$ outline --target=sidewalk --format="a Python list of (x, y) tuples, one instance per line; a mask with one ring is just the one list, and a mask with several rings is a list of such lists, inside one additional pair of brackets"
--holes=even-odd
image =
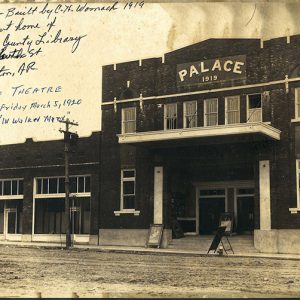
[[(138, 247), (116, 246), (104, 246), (76, 244), (71, 248), (78, 250), (90, 250), (98, 252), (130, 253), (135, 254), (144, 254), (167, 255), (197, 256), (220, 256), (212, 251), (208, 254), (203, 251), (188, 250), (184, 249), (154, 248)], [(268, 258), (272, 259), (293, 260), (300, 260), (300, 254), (290, 254), (256, 253), (252, 253), (240, 252), (233, 254), (229, 252), (227, 256), (229, 257)], [(11, 246), (23, 247), (30, 248), (39, 248), (60, 249), (64, 248), (64, 244), (56, 243), (32, 242), (24, 242), (4, 241), (0, 241), (0, 247)], [(224, 253), (224, 258), (226, 255)]]

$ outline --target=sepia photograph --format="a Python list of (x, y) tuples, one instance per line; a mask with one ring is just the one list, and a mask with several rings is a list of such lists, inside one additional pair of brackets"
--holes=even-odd
[(145, 1), (44, 1), (0, 0), (0, 298), (300, 298), (300, 1)]

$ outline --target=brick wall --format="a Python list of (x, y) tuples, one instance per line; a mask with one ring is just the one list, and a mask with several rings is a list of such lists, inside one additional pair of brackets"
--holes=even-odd
[[(281, 141), (273, 141), (257, 142), (246, 136), (244, 142), (232, 148), (235, 138), (227, 137), (206, 140), (201, 145), (202, 149), (206, 149), (205, 155), (201, 158), (201, 151), (197, 151), (198, 163), (193, 165), (194, 174), (204, 169), (208, 177), (205, 179), (198, 175), (198, 179), (209, 180), (254, 179), (256, 192), (255, 207), (255, 227), (259, 229), (259, 205), (258, 166), (259, 160), (270, 160), (271, 168), (271, 190), (272, 228), (300, 228), (300, 214), (290, 215), (289, 207), (295, 207), (296, 201), (295, 158), (300, 157), (300, 153), (295, 153), (295, 143), (294, 124), (290, 123), (294, 115), (294, 87), (300, 83), (290, 83), (288, 94), (283, 83), (259, 87), (194, 95), (176, 96), (164, 99), (158, 97), (152, 100), (144, 100), (142, 112), (137, 102), (117, 104), (117, 112), (114, 112), (113, 105), (104, 105), (102, 121), (103, 137), (102, 156), (103, 160), (102, 177), (102, 208), (101, 226), (112, 228), (123, 228), (147, 227), (153, 216), (153, 169), (156, 156), (161, 152), (157, 148), (166, 147), (166, 153), (161, 158), (166, 167), (171, 152), (179, 153), (178, 147), (184, 147), (184, 142), (178, 143), (174, 142), (139, 146), (134, 150), (128, 151), (119, 146), (116, 134), (121, 133), (121, 108), (136, 105), (137, 113), (137, 132), (163, 130), (164, 103), (178, 102), (178, 114), (182, 121), (182, 102), (196, 99), (198, 106), (198, 126), (203, 126), (203, 100), (215, 97), (219, 99), (219, 126), (225, 123), (224, 107), (225, 96), (240, 95), (240, 120), (242, 124), (247, 121), (246, 108), (247, 94), (263, 93), (263, 120), (281, 131)], [(289, 78), (300, 76), (300, 68), (298, 64), (300, 57), (300, 36), (292, 36), (288, 45), (286, 36), (264, 42), (263, 48), (260, 47), (260, 41), (256, 39), (212, 39), (177, 50), (166, 54), (164, 64), (160, 58), (143, 60), (140, 66), (138, 61), (119, 64), (115, 65), (103, 66), (103, 103), (113, 101), (114, 97), (121, 100), (122, 91), (126, 90), (126, 81), (130, 80), (130, 86), (138, 96), (142, 92), (144, 97), (163, 95), (261, 83), (284, 79), (287, 74)], [(177, 64), (235, 55), (246, 55), (247, 77), (243, 80), (209, 83), (198, 86), (176, 87), (176, 68)], [(127, 154), (131, 165), (134, 164), (132, 156), (136, 158), (135, 165), (137, 169), (137, 204), (141, 210), (141, 216), (114, 216), (113, 210), (118, 208), (120, 201), (120, 176), (121, 162), (126, 165)], [(189, 158), (188, 148), (182, 148), (185, 154)], [(219, 156), (214, 159), (214, 148)], [(146, 159), (137, 159), (147, 153)], [(231, 176), (227, 174), (230, 169), (234, 170)], [(169, 216), (166, 211), (166, 221)], [(204, 147), (206, 141), (209, 146)]]
[[(25, 143), (9, 145), (4, 145), (0, 147), (0, 179), (24, 178), (23, 220), (23, 234), (31, 234), (32, 230), (33, 194), (33, 185), (35, 177), (64, 176), (64, 145), (63, 140), (35, 142), (31, 139), (27, 139)], [(101, 136), (100, 132), (94, 132), (90, 137), (80, 138), (77, 145), (71, 149), (75, 152), (70, 154), (70, 175), (91, 175), (91, 234), (98, 234), (99, 222), (99, 209), (98, 209), (100, 197), (100, 146)]]

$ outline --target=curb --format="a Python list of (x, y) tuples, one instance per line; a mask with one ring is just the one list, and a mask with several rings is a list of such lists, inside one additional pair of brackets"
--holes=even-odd
[(87, 246), (87, 247), (75, 245), (74, 247), (67, 250), (66, 248), (59, 245), (48, 245), (26, 244), (24, 245), (20, 244), (0, 243), (0, 247), (10, 247), (10, 246), (22, 248), (27, 248), (44, 249), (55, 250), (78, 251), (92, 251), (102, 253), (114, 253), (125, 254), (148, 255), (157, 255), (162, 256), (166, 255), (171, 256), (194, 257), (200, 257), (239, 258), (249, 258), (281, 260), (289, 260), (300, 261), (300, 255), (294, 256), (290, 256), (282, 254), (276, 255), (277, 254), (272, 255), (260, 253), (254, 255), (250, 253), (240, 254), (235, 254), (223, 255), (221, 256), (216, 253), (211, 253), (209, 254), (205, 253), (191, 252), (187, 252), (180, 250), (175, 251), (171, 250), (171, 251), (160, 249), (151, 249), (147, 248), (143, 249), (105, 248), (99, 246), (91, 247)]

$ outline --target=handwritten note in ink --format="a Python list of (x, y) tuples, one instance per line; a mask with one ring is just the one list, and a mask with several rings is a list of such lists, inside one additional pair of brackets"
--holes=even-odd
[[(0, 4), (0, 144), (6, 144), (22, 142), (29, 137), (39, 140), (44, 140), (61, 138), (59, 131), (60, 124), (58, 121), (68, 118), (79, 123), (77, 130), (80, 136), (88, 136), (93, 131), (101, 130), (101, 66), (128, 59), (122, 57), (117, 53), (126, 53), (129, 40), (122, 40), (122, 36), (138, 30), (132, 20), (137, 19), (140, 28), (146, 6), (143, 1), (129, 2), (117, 2), (92, 4), (88, 3), (75, 3), (69, 4), (61, 3), (38, 3)], [(136, 59), (136, 55), (132, 55), (132, 59)]]

